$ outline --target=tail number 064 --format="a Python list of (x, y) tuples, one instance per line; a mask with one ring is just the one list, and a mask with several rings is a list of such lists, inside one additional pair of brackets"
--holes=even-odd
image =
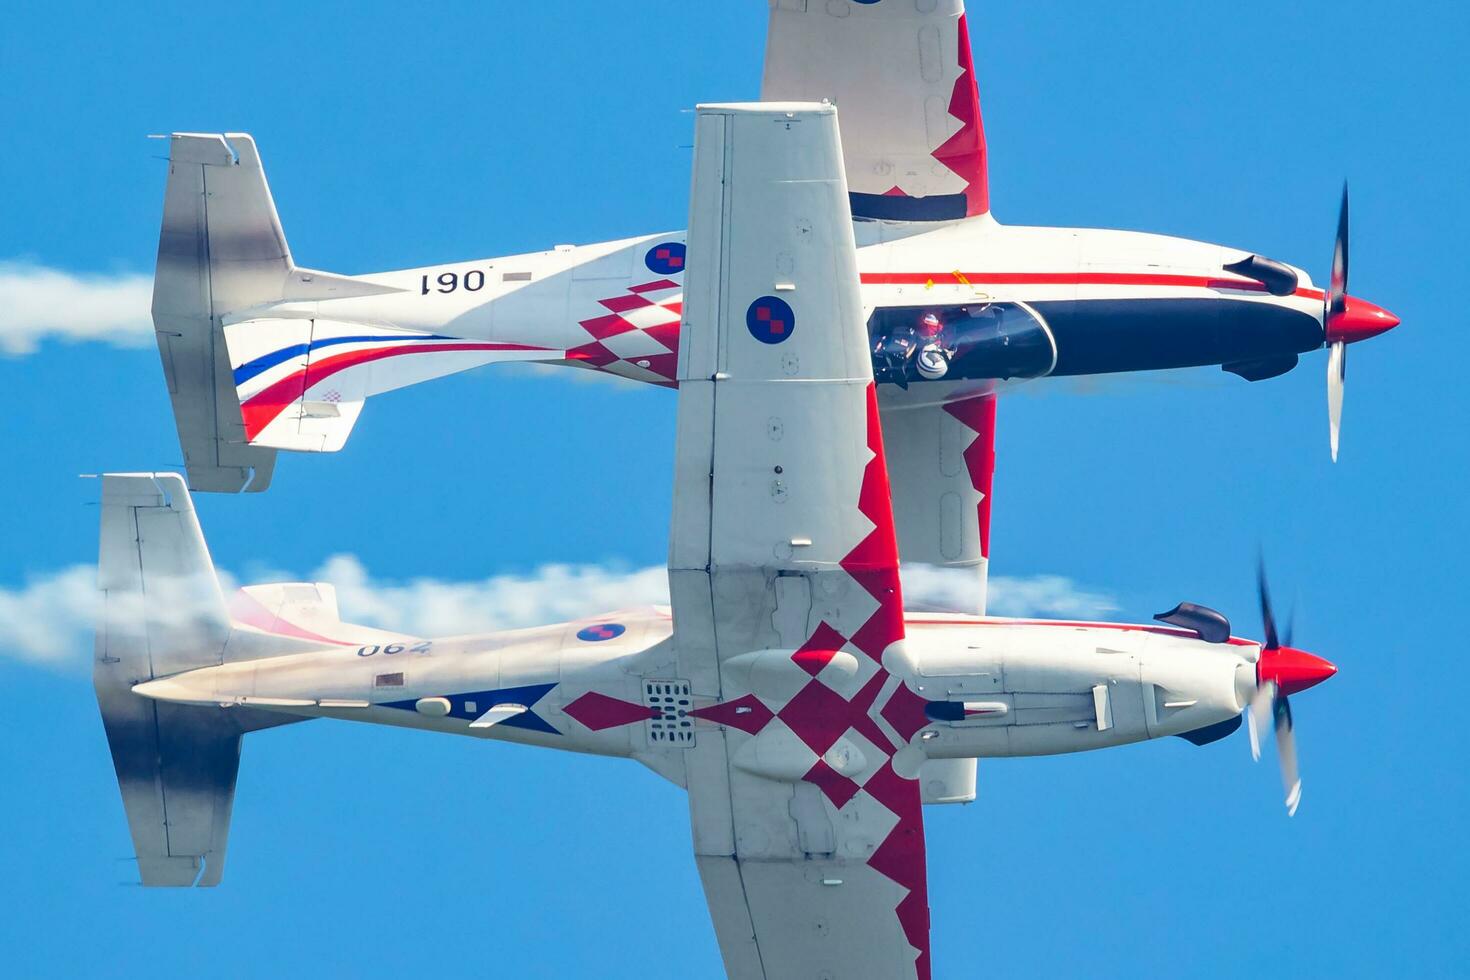
[(405, 652), (414, 653), (428, 653), (432, 646), (432, 641), (421, 641), (411, 646), (403, 643), (391, 643), (383, 645), (366, 645), (357, 649), (357, 657), (368, 657), (381, 653), (385, 655), (393, 655)]

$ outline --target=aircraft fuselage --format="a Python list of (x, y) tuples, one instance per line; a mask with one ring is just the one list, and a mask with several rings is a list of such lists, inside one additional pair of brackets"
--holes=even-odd
[[(725, 702), (718, 691), (695, 690), (673, 670), (672, 622), (664, 609), (619, 614), (607, 622), (584, 621), (490, 635), (357, 645), (198, 669), (136, 686), (137, 693), (164, 701), (245, 706), (305, 717), (330, 717), (502, 740), (600, 755), (637, 758), (665, 775), (678, 772), (677, 753), (694, 745), (703, 729), (724, 724), (757, 734), (749, 766), (779, 779), (783, 747), (773, 722), (808, 677), (792, 660), (792, 650), (762, 652), (744, 668), (753, 694)], [(825, 753), (864, 752), (865, 737), (919, 745), (927, 759), (1023, 756), (1085, 751), (1165, 736), (1232, 731), (1255, 686), (1259, 644), (1238, 638), (1211, 644), (1186, 631), (1155, 626), (992, 619), (940, 614), (912, 614), (903, 651), (889, 651), (914, 698), (877, 697), (867, 725), (858, 722)], [(851, 655), (839, 652), (825, 669), (840, 672)]]
[[(1291, 369), (1298, 354), (1324, 346), (1323, 293), (1301, 269), (1268, 262), (1267, 282), (1224, 268), (1251, 257), (1246, 251), (1170, 237), (1132, 232), (1002, 225), (987, 216), (929, 226), (864, 221), (855, 223), (864, 305), (875, 347), (890, 332), (906, 330), (928, 311), (940, 315), (951, 363), (941, 379), (878, 372), (886, 400), (915, 404), (953, 400), (1026, 379), (1221, 364), (1258, 378)], [(673, 387), (684, 284), (685, 233), (673, 233), (358, 277), (396, 293), (259, 307), (237, 313), (228, 320), (315, 317), (339, 323), (387, 326), (477, 342), (522, 345), (549, 353), (546, 359)], [(794, 273), (798, 256), (784, 256), (784, 265)], [(768, 286), (778, 298), (787, 282)]]

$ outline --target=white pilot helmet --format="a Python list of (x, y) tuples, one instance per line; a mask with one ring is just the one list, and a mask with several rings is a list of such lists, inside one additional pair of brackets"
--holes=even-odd
[(947, 374), (949, 367), (949, 358), (945, 351), (937, 344), (926, 344), (918, 354), (915, 360), (916, 368), (920, 376), (927, 380), (939, 380)]

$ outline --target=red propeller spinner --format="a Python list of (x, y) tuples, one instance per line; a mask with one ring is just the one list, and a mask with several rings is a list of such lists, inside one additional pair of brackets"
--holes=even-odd
[(1291, 646), (1292, 628), (1289, 623), (1284, 639), (1278, 634), (1262, 559), (1258, 571), (1258, 591), (1265, 637), (1256, 666), (1256, 690), (1246, 710), (1253, 758), (1259, 759), (1261, 735), (1268, 720), (1272, 721), (1288, 815), (1295, 814), (1301, 798), (1301, 782), (1298, 766), (1289, 696), (1318, 684), (1337, 673), (1337, 667), (1325, 659)]
[(1257, 684), (1273, 682), (1282, 694), (1289, 695), (1298, 693), (1318, 684), (1334, 675), (1338, 668), (1330, 662), (1313, 654), (1288, 646), (1264, 647), (1257, 664)]
[(1344, 296), (1341, 312), (1328, 312), (1326, 319), (1326, 344), (1331, 345), (1339, 342), (1350, 344), (1371, 338), (1392, 329), (1400, 324), (1400, 319), (1392, 313), (1372, 303), (1350, 296)]

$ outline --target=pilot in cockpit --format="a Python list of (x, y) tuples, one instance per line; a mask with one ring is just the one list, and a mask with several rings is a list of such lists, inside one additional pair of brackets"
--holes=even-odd
[(928, 312), (921, 317), (916, 329), (919, 345), (914, 361), (915, 368), (919, 375), (927, 380), (939, 380), (947, 374), (951, 358), (954, 352), (947, 327), (936, 312)]
[(893, 380), (905, 387), (912, 373), (925, 380), (939, 380), (948, 373), (950, 360), (954, 353), (948, 329), (937, 312), (926, 311), (914, 322), (901, 325), (879, 338), (874, 347), (875, 364), (882, 365), (884, 377), (879, 380)]

